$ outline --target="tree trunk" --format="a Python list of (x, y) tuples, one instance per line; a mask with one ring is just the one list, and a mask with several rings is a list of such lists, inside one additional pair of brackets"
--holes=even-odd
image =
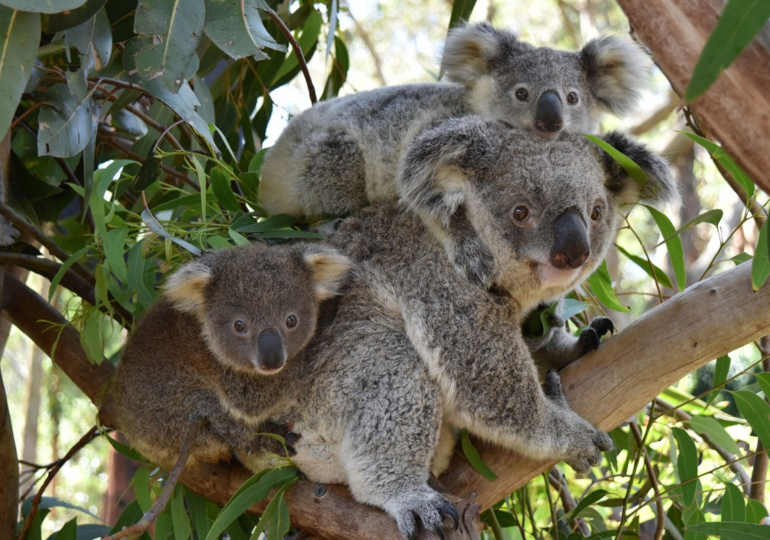
[[(770, 154), (762, 143), (770, 131), (770, 95), (767, 91), (770, 86), (770, 53), (760, 40), (755, 40), (692, 106), (703, 129), (717, 139), (744, 170), (764, 191), (770, 193)], [(678, 94), (683, 94), (691, 78), (695, 65), (724, 5), (724, 0), (617, 0), (637, 36), (650, 49), (655, 60)]]

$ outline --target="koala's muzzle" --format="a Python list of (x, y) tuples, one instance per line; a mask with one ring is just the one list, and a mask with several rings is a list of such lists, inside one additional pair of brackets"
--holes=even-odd
[(540, 96), (537, 103), (535, 122), (535, 126), (539, 131), (547, 133), (555, 133), (560, 131), (563, 125), (562, 106), (561, 100), (555, 92), (551, 91), (547, 91)]
[(590, 246), (586, 224), (583, 219), (577, 211), (571, 210), (563, 213), (554, 221), (554, 239), (550, 256), (551, 262), (557, 269), (578, 268), (584, 264), (590, 254)]
[(258, 361), (260, 369), (273, 371), (282, 368), (285, 362), (282, 337), (274, 330), (270, 329), (266, 329), (261, 332), (257, 339)]

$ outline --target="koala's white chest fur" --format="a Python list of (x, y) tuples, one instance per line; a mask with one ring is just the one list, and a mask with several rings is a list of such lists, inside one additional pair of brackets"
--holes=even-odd
[(339, 441), (329, 437), (329, 432), (314, 430), (310, 425), (303, 422), (296, 422), (295, 428), (301, 437), (294, 446), (296, 453), (291, 459), (294, 464), (312, 481), (322, 483), (348, 483), (348, 478), (339, 455), (340, 446)]

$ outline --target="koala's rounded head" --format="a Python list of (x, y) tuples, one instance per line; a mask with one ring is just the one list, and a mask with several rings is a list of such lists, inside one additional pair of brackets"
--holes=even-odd
[[(638, 202), (651, 205), (676, 205), (680, 199), (676, 184), (665, 161), (643, 145), (616, 131), (605, 135), (604, 141), (633, 160), (646, 178), (634, 178), (593, 142), (581, 135), (566, 134), (558, 140), (545, 143), (535, 134), (478, 117), (467, 117), (446, 122), (418, 137), (409, 149), (399, 179), (402, 198), (416, 208), (421, 215), (448, 228), (462, 212), (485, 247), (491, 252), (497, 269), (496, 284), (510, 291), (526, 304), (560, 296), (580, 283), (601, 263), (614, 238), (621, 207)], [(465, 238), (454, 242), (461, 245), (472, 245)]]
[(320, 245), (304, 244), (271, 247), (255, 243), (238, 247), (209, 251), (195, 261), (184, 264), (167, 280), (164, 295), (178, 310), (193, 313), (200, 323), (202, 333), (210, 350), (219, 361), (234, 368), (265, 374), (278, 373), (285, 364), (308, 344), (316, 329), (319, 303), (339, 293), (352, 264), (349, 259), (335, 250)]
[(468, 90), (468, 102), (476, 113), (533, 132), (546, 139), (558, 138), (563, 132), (580, 133), (590, 131), (597, 126), (600, 109), (618, 115), (627, 114), (634, 109), (649, 81), (652, 63), (648, 55), (632, 41), (609, 36), (592, 40), (577, 52), (560, 51), (545, 47), (535, 47), (519, 40), (513, 32), (495, 29), (486, 23), (458, 27), (449, 33), (442, 57), (441, 67), (449, 79), (465, 85)]

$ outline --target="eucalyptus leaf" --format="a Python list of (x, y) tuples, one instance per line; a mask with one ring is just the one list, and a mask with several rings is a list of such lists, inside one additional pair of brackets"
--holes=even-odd
[(604, 498), (608, 493), (606, 490), (601, 489), (597, 489), (587, 494), (578, 504), (570, 514), (569, 521), (573, 520), (579, 516), (583, 510)]
[(86, 0), (0, 0), (0, 5), (13, 9), (36, 13), (53, 14), (69, 10), (73, 10), (78, 8), (84, 4)]
[(716, 80), (720, 75), (750, 43), (763, 27), (770, 17), (770, 3), (765, 0), (729, 0), (723, 10), (702, 51), (684, 95), (684, 101), (691, 103), (706, 91)]
[(138, 502), (143, 512), (147, 512), (152, 506), (152, 499), (150, 491), (150, 469), (146, 466), (138, 468), (134, 475), (133, 482), (134, 493), (136, 501)]
[(38, 119), (39, 125), (37, 148), (39, 155), (48, 155), (56, 157), (70, 157), (81, 153), (90, 140), (96, 128), (95, 113), (94, 106), (90, 97), (80, 101), (71, 94), (67, 85), (59, 84), (50, 88), (46, 96), (48, 106), (41, 109)]
[(711, 404), (718, 394), (718, 389), (725, 383), (730, 369), (731, 361), (729, 355), (723, 355), (716, 360), (713, 380), (712, 387), (714, 390), (710, 395), (707, 401), (707, 406), (711, 405)]
[(183, 492), (183, 488), (180, 483), (175, 486), (173, 499), (170, 501), (171, 517), (173, 526), (174, 536), (176, 540), (187, 540), (190, 536), (192, 532), (192, 527), (185, 508)]
[(755, 291), (759, 290), (764, 284), (770, 274), (770, 224), (770, 219), (766, 219), (761, 229), (757, 243), (754, 256), (752, 263), (752, 286)]
[(734, 439), (727, 433), (725, 429), (718, 421), (711, 417), (703, 416), (693, 416), (686, 422), (698, 433), (708, 435), (714, 443), (718, 444), (723, 449), (735, 455), (739, 455), (740, 451), (738, 446)]
[(85, 22), (93, 17), (95, 13), (102, 9), (108, 0), (87, 0), (79, 8), (71, 10), (65, 10), (55, 13), (47, 14), (42, 16), (42, 30), (46, 33), (55, 33), (73, 28)]
[(766, 448), (770, 448), (770, 405), (757, 395), (748, 391), (743, 390), (732, 393), (735, 399), (736, 404), (742, 416), (746, 419), (763, 443)]
[(673, 267), (678, 288), (680, 292), (686, 288), (686, 276), (684, 260), (684, 252), (681, 240), (669, 218), (655, 208), (645, 205), (656, 223), (665, 241)]
[(703, 147), (711, 154), (712, 158), (717, 161), (732, 174), (734, 179), (739, 183), (750, 199), (756, 191), (755, 185), (745, 172), (741, 169), (722, 147), (705, 138), (701, 137), (690, 132), (682, 131), (681, 134), (689, 138)]
[(133, 448), (113, 438), (106, 434), (104, 436), (115, 451), (131, 459), (145, 463), (149, 464), (151, 463), (149, 459), (145, 457)]
[(471, 15), (476, 3), (476, 0), (454, 0), (452, 4), (452, 9), (449, 24), (449, 29), (459, 26), (469, 21)]
[[(40, 38), (40, 15), (18, 11), (0, 5), (0, 35), (5, 37), (1, 45), (0, 58), (0, 119), (0, 133), (5, 134), (10, 126), (26, 84), (33, 72)], [(19, 4), (26, 4), (26, 0), (19, 0)], [(29, 11), (26, 7), (22, 7), (25, 11)]]
[(160, 80), (167, 89), (174, 93), (178, 92), (186, 80), (188, 68), (194, 56), (203, 32), (205, 13), (204, 0), (142, 0), (137, 7), (134, 23), (134, 31), (141, 36), (150, 36), (142, 41), (142, 47), (134, 53), (134, 77), (141, 81)]
[(230, 176), (221, 167), (215, 167), (210, 172), (211, 187), (217, 200), (223, 207), (232, 212), (238, 212), (240, 207), (230, 184)]
[(682, 502), (686, 510), (692, 508), (695, 503), (695, 497), (697, 489), (697, 484), (696, 482), (698, 471), (697, 453), (695, 445), (688, 433), (684, 429), (673, 427), (672, 432), (677, 442), (678, 452), (676, 467), (678, 475), (683, 498)]
[(252, 56), (258, 61), (269, 57), (261, 50), (267, 47), (285, 52), (286, 47), (277, 43), (265, 28), (260, 16), (260, 9), (269, 9), (263, 0), (206, 0), (205, 33), (213, 43), (232, 58), (237, 59)]
[(647, 174), (631, 159), (602, 139), (593, 135), (583, 134), (586, 138), (593, 142), (613, 158), (624, 170), (639, 186), (640, 190), (644, 190), (647, 183)]
[(154, 232), (165, 238), (166, 238), (187, 250), (198, 257), (201, 253), (201, 250), (195, 246), (186, 241), (171, 235), (153, 215), (146, 209), (142, 211), (141, 217), (144, 223)]
[(626, 251), (622, 246), (618, 245), (617, 247), (619, 251), (643, 270), (652, 278), (665, 288), (673, 288), (672, 284), (665, 272), (660, 268), (652, 263), (647, 259), (633, 255)]
[(463, 429), (461, 432), (461, 444), (463, 451), (463, 453), (473, 468), (486, 479), (492, 481), (496, 480), (498, 477), (482, 459), (478, 451), (470, 440), (467, 430)]
[(605, 261), (602, 261), (601, 265), (588, 277), (587, 281), (591, 287), (591, 289), (598, 299), (608, 307), (616, 311), (623, 312), (630, 312), (630, 308), (622, 305), (616, 296), (612, 288), (612, 284), (608, 269)]
[(727, 522), (731, 521), (742, 522), (746, 520), (746, 512), (743, 493), (739, 488), (729, 483), (725, 485), (725, 492), (721, 504), (721, 509), (720, 513), (722, 522)]
[(716, 536), (725, 540), (770, 540), (770, 527), (756, 524), (736, 522), (726, 522), (705, 522), (694, 525), (687, 525), (686, 530), (689, 531), (703, 534)]

